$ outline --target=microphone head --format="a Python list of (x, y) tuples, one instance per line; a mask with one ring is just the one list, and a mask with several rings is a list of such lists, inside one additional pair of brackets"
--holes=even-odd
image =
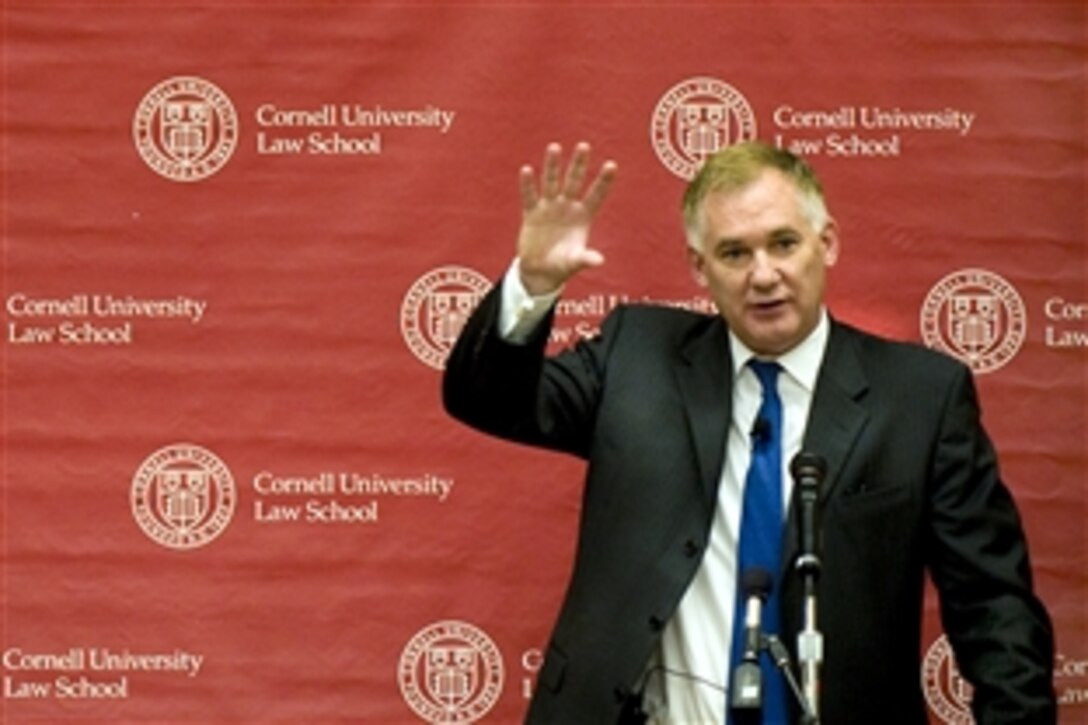
[(766, 569), (759, 567), (752, 567), (745, 570), (742, 574), (741, 582), (742, 590), (746, 598), (757, 597), (764, 601), (769, 595), (773, 587), (773, 577)]
[(790, 464), (790, 471), (795, 480), (799, 480), (805, 478), (814, 479), (817, 484), (822, 481), (827, 471), (827, 462), (823, 457), (809, 452), (802, 451), (795, 455)]

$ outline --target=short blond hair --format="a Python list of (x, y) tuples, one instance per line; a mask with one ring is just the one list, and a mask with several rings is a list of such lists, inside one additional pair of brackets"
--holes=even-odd
[(730, 146), (720, 150), (708, 158), (685, 190), (682, 201), (683, 224), (688, 244), (698, 251), (702, 235), (702, 204), (710, 193), (718, 191), (737, 191), (754, 182), (765, 170), (772, 169), (782, 172), (793, 182), (799, 194), (803, 212), (816, 231), (822, 230), (829, 218), (822, 186), (814, 171), (804, 160), (790, 152), (762, 141), (751, 141)]

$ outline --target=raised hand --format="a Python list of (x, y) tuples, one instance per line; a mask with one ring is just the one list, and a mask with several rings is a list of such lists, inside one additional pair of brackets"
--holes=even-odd
[(594, 217), (607, 195), (618, 168), (613, 161), (605, 161), (588, 188), (582, 191), (590, 153), (590, 145), (582, 141), (576, 146), (564, 174), (560, 179), (562, 148), (555, 142), (546, 148), (539, 186), (531, 166), (522, 166), (519, 177), (523, 214), (517, 247), (522, 283), (530, 294), (543, 294), (557, 290), (572, 276), (586, 268), (600, 266), (605, 261), (602, 253), (588, 246), (589, 230)]

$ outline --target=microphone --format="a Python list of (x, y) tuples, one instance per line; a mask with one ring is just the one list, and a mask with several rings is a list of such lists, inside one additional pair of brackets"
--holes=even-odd
[(762, 705), (762, 674), (759, 661), (759, 654), (763, 648), (764, 640), (762, 632), (762, 605), (769, 595), (773, 584), (772, 576), (767, 570), (756, 567), (743, 571), (741, 583), (746, 603), (745, 607), (744, 638), (742, 659), (733, 672), (731, 692), (731, 707), (737, 710), (759, 710)]
[(817, 533), (817, 503), (820, 486), (827, 471), (826, 460), (815, 454), (803, 451), (795, 456), (790, 464), (790, 470), (795, 482), (798, 509), (799, 543), (799, 554), (794, 566), (802, 577), (804, 590), (803, 626), (797, 637), (798, 658), (801, 665), (802, 682), (807, 722), (819, 722), (819, 690), (820, 668), (823, 658), (823, 637), (817, 626), (817, 601), (816, 582), (820, 573), (821, 563), (819, 557)]
[(820, 567), (817, 538), (818, 534), (817, 505), (819, 489), (827, 470), (827, 463), (823, 457), (809, 452), (801, 451), (791, 461), (790, 470), (795, 482), (798, 498), (798, 518), (800, 553), (795, 565), (800, 572), (818, 575)]

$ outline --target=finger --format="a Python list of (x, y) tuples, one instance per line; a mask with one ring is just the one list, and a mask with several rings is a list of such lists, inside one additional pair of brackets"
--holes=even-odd
[(603, 164), (598, 174), (587, 191), (584, 201), (585, 208), (591, 215), (595, 213), (607, 196), (616, 175), (618, 166), (610, 159)]
[(564, 180), (562, 194), (571, 199), (575, 199), (579, 196), (585, 176), (589, 156), (590, 148), (587, 143), (581, 142), (575, 148)]
[(585, 248), (577, 250), (570, 250), (564, 257), (564, 264), (569, 271), (568, 278), (578, 274), (585, 270), (602, 266), (605, 260), (603, 254), (596, 250), (591, 248)]
[(556, 197), (559, 192), (559, 171), (561, 151), (561, 146), (557, 143), (552, 143), (547, 146), (543, 164), (541, 188), (541, 195), (545, 198), (550, 199)]
[(531, 166), (525, 164), (519, 171), (519, 188), (522, 201), (523, 211), (527, 212), (531, 210), (535, 207), (539, 200), (536, 188), (533, 170)]
[(585, 248), (581, 253), (578, 261), (580, 270), (582, 269), (598, 267), (604, 264), (605, 260), (603, 254), (596, 250), (591, 248)]

